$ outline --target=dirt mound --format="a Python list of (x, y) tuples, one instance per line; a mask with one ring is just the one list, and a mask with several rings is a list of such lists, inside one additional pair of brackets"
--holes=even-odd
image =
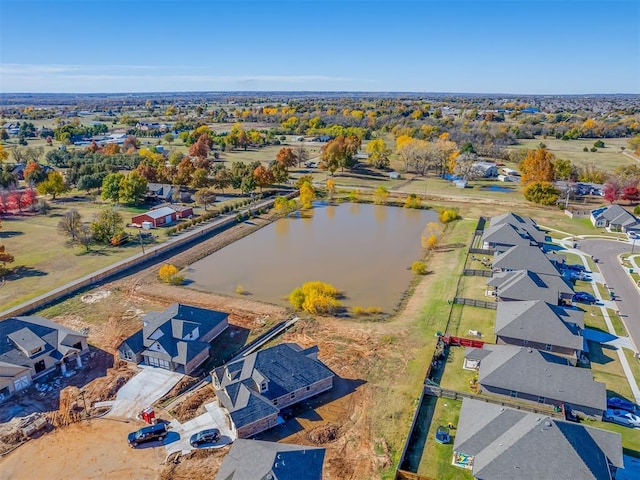
[(126, 362), (119, 361), (115, 366), (107, 371), (107, 375), (96, 379), (90, 383), (84, 388), (87, 404), (92, 404), (93, 402), (111, 400), (115, 399), (118, 391), (127, 381), (137, 373), (135, 369), (131, 368)]
[(204, 386), (188, 394), (170, 413), (182, 423), (192, 419), (206, 412), (205, 404), (210, 402), (215, 396), (213, 388), (210, 384), (205, 384)]
[(179, 380), (177, 384), (162, 398), (165, 399), (170, 399), (179, 395), (186, 390), (197, 383), (200, 380), (197, 378), (188, 376), (184, 376), (183, 378)]
[(90, 304), (97, 302), (103, 299), (108, 297), (111, 293), (110, 291), (106, 290), (100, 290), (81, 296), (81, 302)]
[(340, 429), (339, 425), (330, 423), (315, 428), (309, 431), (306, 436), (309, 441), (315, 444), (319, 445), (336, 441), (340, 435)]
[(209, 480), (214, 477), (217, 473), (224, 457), (228, 452), (228, 448), (222, 448), (220, 449), (201, 449), (195, 450), (184, 456), (180, 456), (174, 461), (167, 463), (159, 476), (159, 480)]
[(0, 434), (0, 454), (3, 454), (11, 450), (23, 442), (27, 440), (26, 436), (21, 430), (17, 429), (10, 432), (4, 434)]

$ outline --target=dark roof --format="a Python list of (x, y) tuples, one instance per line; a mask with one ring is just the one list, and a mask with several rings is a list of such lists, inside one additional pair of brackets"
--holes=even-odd
[(321, 448), (261, 441), (253, 440), (237, 439), (224, 459), (214, 480), (321, 480), (325, 449)]
[(579, 331), (584, 328), (584, 311), (565, 309), (555, 305), (538, 300), (534, 301), (498, 302), (495, 326), (495, 335), (500, 336), (563, 347), (577, 350), (582, 350), (584, 340)]
[(516, 245), (501, 253), (495, 253), (493, 261), (493, 268), (505, 270), (528, 270), (533, 272), (559, 276), (559, 272), (540, 248), (534, 246)]
[[(577, 407), (582, 406), (604, 411), (606, 407), (606, 387), (604, 383), (594, 381), (592, 370), (569, 366), (566, 359), (531, 348), (503, 345), (495, 345), (485, 344), (482, 350), (490, 350), (490, 354), (481, 359), (478, 377), (480, 385), (542, 397), (546, 399), (570, 404)], [(474, 352), (470, 351), (466, 357), (474, 360)]]
[(502, 299), (517, 300), (542, 300), (553, 304), (557, 304), (561, 296), (572, 296), (573, 292), (573, 288), (564, 278), (559, 275), (540, 274), (527, 270), (513, 270), (515, 271), (496, 272), (486, 284), (496, 288), (498, 297)]
[[(205, 349), (209, 349), (209, 344), (199, 340), (222, 322), (226, 322), (228, 317), (227, 313), (186, 305), (175, 303), (162, 312), (150, 312), (142, 318), (143, 328), (122, 342), (137, 353), (143, 353), (148, 356), (172, 361), (181, 365), (185, 365)], [(189, 334), (197, 329), (199, 334), (189, 339)]]
[[(9, 318), (0, 322), (0, 361), (15, 365), (30, 366), (34, 359), (46, 354), (58, 360), (63, 357), (76, 341), (66, 341), (68, 335), (87, 337), (86, 336), (40, 316), (22, 316)], [(25, 356), (20, 347), (29, 352), (39, 346), (44, 347), (42, 351), (31, 357)]]
[(514, 213), (510, 212), (508, 213), (491, 218), (489, 224), (489, 229), (496, 226), (503, 225), (510, 225), (516, 229), (521, 235), (527, 235), (540, 244), (544, 243), (547, 234), (544, 231), (540, 230), (535, 221), (531, 218), (527, 217), (523, 217)]
[[(217, 379), (220, 385), (220, 392), (226, 390), (226, 395), (221, 396), (221, 402), (233, 417), (233, 413), (246, 409), (251, 410), (252, 405), (258, 405), (262, 410), (262, 404), (253, 402), (251, 395), (255, 394), (271, 404), (272, 400), (334, 376), (332, 372), (323, 364), (315, 358), (316, 349), (301, 350), (296, 344), (281, 344), (254, 353), (216, 369), (212, 373)], [(249, 411), (238, 414), (238, 418), (246, 422), (235, 426), (245, 425), (263, 417)], [(260, 393), (261, 384), (266, 384), (267, 389)]]
[(465, 398), (462, 405), (453, 448), (455, 452), (473, 456), (473, 477), (486, 480), (511, 479), (515, 480), (554, 479), (611, 479), (610, 465), (623, 468), (622, 444), (620, 434), (530, 413), (476, 400)]

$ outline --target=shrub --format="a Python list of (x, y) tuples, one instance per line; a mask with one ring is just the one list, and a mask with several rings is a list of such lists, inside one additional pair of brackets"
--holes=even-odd
[(372, 306), (368, 307), (367, 306), (366, 313), (370, 315), (375, 315), (383, 313), (383, 311), (382, 307)]
[(405, 200), (403, 207), (406, 208), (412, 208), (416, 209), (421, 207), (421, 199), (415, 194), (410, 194)]
[(184, 277), (178, 275), (178, 268), (171, 264), (164, 264), (159, 270), (158, 275), (161, 280), (166, 283), (173, 285), (181, 285), (184, 281)]
[(425, 275), (427, 271), (426, 266), (426, 264), (422, 261), (414, 261), (411, 267), (412, 272), (419, 275)]
[(173, 235), (177, 233), (177, 229), (176, 227), (172, 227), (167, 230), (167, 234), (169, 235)]
[(460, 218), (458, 213), (456, 210), (450, 209), (446, 209), (441, 211), (439, 215), (439, 219), (441, 223), (448, 223), (459, 218)]
[(246, 292), (242, 285), (238, 284), (236, 287), (235, 292), (239, 295), (245, 295)]
[(303, 286), (292, 291), (289, 296), (289, 300), (292, 306), (297, 310), (302, 310), (308, 313), (315, 314), (332, 314), (341, 306), (341, 302), (337, 298), (339, 294), (338, 290), (333, 286), (327, 283), (316, 281), (304, 283)]

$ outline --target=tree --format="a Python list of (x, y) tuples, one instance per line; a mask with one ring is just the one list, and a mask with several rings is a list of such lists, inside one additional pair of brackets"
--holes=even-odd
[(425, 275), (427, 272), (426, 264), (422, 261), (414, 261), (411, 267), (411, 271), (419, 275)]
[(297, 161), (297, 157), (291, 148), (287, 147), (282, 147), (279, 151), (276, 156), (276, 161), (287, 169), (296, 165)]
[(534, 203), (548, 206), (555, 205), (559, 196), (559, 192), (552, 183), (548, 182), (537, 181), (535, 182), (529, 182), (526, 186), (523, 191), (525, 199)]
[(303, 142), (301, 141), (296, 145), (295, 149), (295, 153), (297, 164), (298, 167), (307, 161), (308, 161), (309, 157), (308, 151), (306, 149)]
[(103, 243), (110, 243), (112, 238), (117, 234), (123, 230), (124, 220), (121, 214), (111, 207), (109, 207), (100, 211), (96, 217), (95, 221), (91, 225), (91, 231), (96, 241)]
[(159, 278), (164, 282), (168, 284), (175, 285), (181, 285), (184, 281), (184, 277), (178, 275), (179, 271), (174, 265), (170, 264), (165, 264), (159, 269), (158, 274)]
[[(6, 264), (14, 262), (14, 256), (5, 251), (5, 246), (0, 244), (0, 264), (3, 264), (0, 268), (0, 276), (4, 276), (8, 273), (8, 269), (6, 268)], [(0, 219), (0, 229), (2, 229), (2, 222)]]
[(41, 165), (37, 162), (31, 160), (24, 169), (23, 175), (26, 182), (30, 185), (36, 185), (47, 179), (47, 175)]
[(327, 194), (329, 199), (332, 200), (336, 192), (336, 187), (335, 182), (333, 179), (329, 178), (326, 183), (326, 188)]
[(300, 187), (299, 192), (300, 190), (300, 199), (301, 205), (303, 209), (311, 209), (313, 200), (315, 197), (315, 190), (310, 182), (304, 182)]
[(620, 185), (617, 179), (612, 179), (604, 185), (603, 193), (604, 198), (611, 204), (618, 200), (621, 194), (621, 190)]
[(290, 200), (285, 197), (281, 196), (277, 196), (274, 200), (274, 208), (275, 212), (284, 215), (286, 215), (294, 211), (298, 208), (297, 202), (293, 199)]
[(216, 194), (213, 190), (207, 189), (199, 189), (195, 194), (195, 201), (199, 204), (203, 206), (206, 212), (208, 205), (213, 205), (216, 199)]
[(180, 162), (177, 168), (177, 172), (174, 181), (176, 184), (184, 186), (191, 184), (192, 178), (195, 168), (190, 158), (186, 157)]
[(207, 134), (203, 133), (199, 137), (197, 141), (190, 147), (189, 151), (189, 155), (195, 157), (205, 158), (208, 156), (212, 143), (211, 138)]
[(163, 136), (163, 141), (166, 143), (171, 144), (174, 142), (175, 138), (175, 137), (172, 133), (168, 133)]
[(50, 172), (47, 177), (45, 181), (40, 182), (37, 187), (37, 191), (42, 195), (51, 194), (54, 201), (57, 195), (69, 191), (69, 187), (66, 183), (61, 173), (59, 172)]
[(545, 183), (553, 182), (555, 175), (553, 162), (555, 158), (554, 155), (544, 148), (541, 147), (535, 150), (529, 150), (526, 156), (522, 161), (519, 166), (522, 173), (521, 184), (525, 186), (532, 182)]
[(84, 175), (78, 178), (76, 183), (76, 187), (80, 190), (84, 190), (88, 193), (90, 190), (99, 188), (102, 184), (103, 179), (103, 175), (99, 174), (92, 174), (88, 175)]
[(195, 189), (201, 189), (209, 187), (212, 183), (209, 177), (209, 171), (204, 168), (196, 168), (193, 173), (190, 186)]
[(385, 205), (388, 197), (389, 196), (389, 192), (385, 187), (381, 185), (376, 190), (374, 196), (374, 203), (378, 205)]
[(414, 193), (412, 193), (406, 198), (404, 203), (403, 208), (413, 208), (415, 209), (420, 208), (421, 204), (421, 199)]
[(262, 188), (271, 185), (274, 181), (274, 177), (271, 171), (267, 170), (263, 165), (260, 165), (254, 170), (253, 174), (256, 184), (262, 192)]
[(224, 193), (224, 189), (230, 186), (232, 181), (232, 174), (230, 170), (224, 166), (220, 166), (222, 167), (216, 170), (213, 179), (213, 187), (219, 189)]
[(119, 187), (119, 202), (126, 204), (131, 204), (135, 205), (140, 204), (148, 188), (147, 180), (141, 176), (138, 172), (134, 170), (121, 180)]
[(569, 180), (573, 177), (575, 177), (575, 168), (570, 160), (562, 159), (557, 159), (554, 164), (555, 179), (562, 180)]
[(120, 185), (125, 176), (121, 173), (118, 172), (109, 174), (103, 179), (102, 186), (102, 199), (114, 202), (118, 202), (120, 198)]
[(65, 213), (59, 222), (57, 227), (59, 232), (66, 236), (70, 237), (70, 243), (72, 244), (76, 242), (80, 232), (80, 229), (83, 224), (81, 215), (78, 210), (74, 208)]
[(123, 141), (122, 146), (122, 150), (125, 152), (134, 152), (138, 149), (139, 145), (139, 143), (136, 137), (132, 135), (130, 135)]
[(480, 172), (476, 165), (477, 159), (477, 155), (472, 153), (463, 153), (456, 158), (451, 162), (453, 167), (452, 172), (466, 180), (471, 180), (481, 175)]
[(0, 145), (0, 164), (2, 164), (9, 156), (9, 151), (5, 149), (3, 145), (1, 143)]
[(278, 162), (274, 162), (271, 166), (270, 171), (273, 177), (273, 183), (283, 183), (287, 182), (289, 178), (289, 174), (287, 168)]
[(354, 167), (356, 163), (355, 156), (361, 144), (360, 140), (354, 136), (339, 136), (334, 139), (329, 141), (322, 149), (321, 154), (321, 167), (333, 174), (340, 167), (343, 171), (346, 168), (350, 169)]
[(90, 226), (86, 224), (82, 224), (78, 229), (76, 242), (85, 247), (86, 251), (90, 251), (90, 246), (93, 241), (93, 234)]
[(365, 150), (369, 157), (369, 163), (376, 168), (382, 169), (388, 167), (390, 163), (389, 158), (391, 151), (387, 146), (383, 139), (376, 139), (369, 142), (366, 147)]
[(441, 225), (435, 222), (429, 222), (425, 228), (421, 236), (421, 244), (423, 248), (430, 250), (434, 249), (439, 243), (439, 239), (443, 233), (443, 229)]
[(338, 299), (339, 293), (335, 287), (327, 283), (316, 281), (312, 282), (307, 282), (300, 287), (292, 291), (289, 296), (289, 300), (294, 309), (304, 311), (313, 314), (333, 314), (342, 305)]

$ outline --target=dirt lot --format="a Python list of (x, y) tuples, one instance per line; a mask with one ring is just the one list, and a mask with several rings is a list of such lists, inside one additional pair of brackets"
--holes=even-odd
[(94, 419), (86, 422), (76, 423), (48, 434), (40, 439), (28, 442), (17, 450), (0, 460), (0, 479), (29, 480), (38, 478), (57, 479), (75, 478), (80, 479), (114, 479), (133, 478), (141, 480), (156, 479), (163, 468), (164, 448), (156, 446), (132, 450), (126, 443), (127, 434), (143, 425), (103, 419)]

